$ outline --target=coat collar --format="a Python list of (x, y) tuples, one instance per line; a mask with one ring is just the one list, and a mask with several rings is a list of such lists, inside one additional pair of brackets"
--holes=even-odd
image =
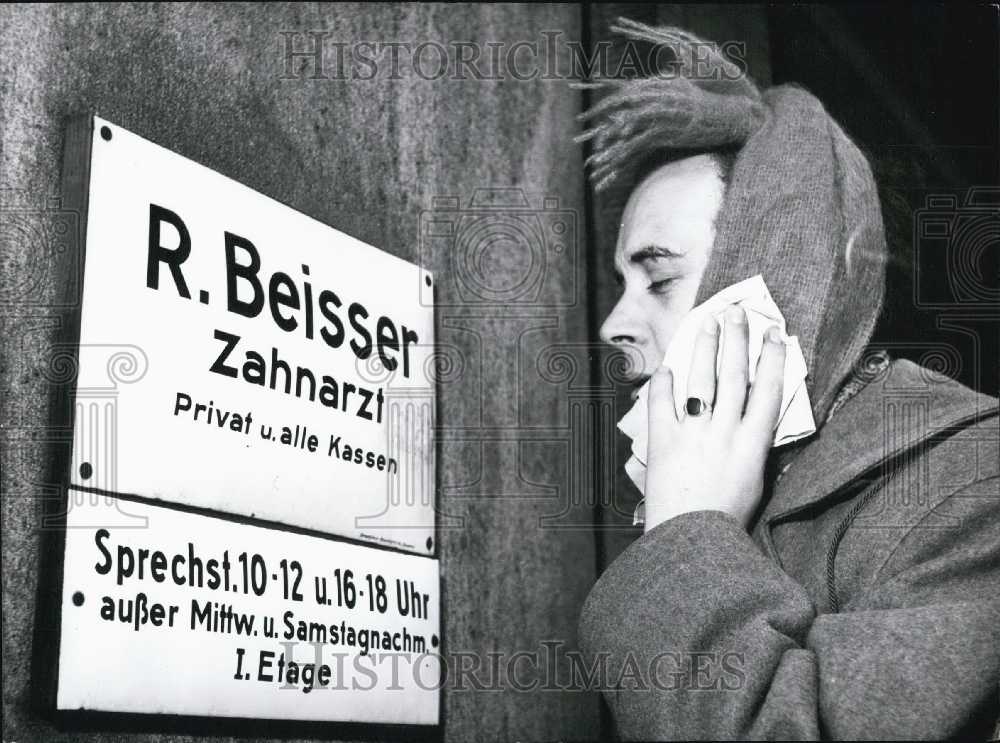
[(760, 521), (766, 524), (837, 495), (844, 486), (888, 459), (922, 442), (973, 421), (998, 413), (998, 399), (976, 392), (945, 376), (931, 371), (906, 360), (894, 360), (880, 376), (869, 383), (841, 408), (793, 458), (780, 475), (771, 498), (764, 510)]

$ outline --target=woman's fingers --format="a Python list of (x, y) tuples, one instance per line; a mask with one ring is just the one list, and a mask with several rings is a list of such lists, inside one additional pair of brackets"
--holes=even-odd
[(648, 416), (648, 442), (659, 441), (661, 436), (665, 435), (669, 436), (669, 430), (678, 423), (676, 412), (673, 391), (673, 376), (668, 368), (661, 366), (652, 376), (649, 383)]
[(782, 399), (786, 347), (776, 326), (770, 328), (765, 334), (763, 347), (758, 362), (754, 381), (743, 422), (752, 430), (768, 436), (767, 442), (769, 447), (777, 423)]
[(685, 412), (687, 417), (701, 417), (707, 420), (712, 416), (705, 410), (696, 408), (713, 405), (716, 391), (716, 363), (720, 329), (718, 321), (712, 316), (707, 316), (695, 341), (692, 360), (688, 378), (687, 393), (688, 398), (685, 403)]
[(745, 312), (739, 305), (733, 305), (724, 312), (724, 331), (722, 335), (722, 348), (713, 419), (718, 422), (738, 422), (745, 407), (748, 383), (748, 324)]

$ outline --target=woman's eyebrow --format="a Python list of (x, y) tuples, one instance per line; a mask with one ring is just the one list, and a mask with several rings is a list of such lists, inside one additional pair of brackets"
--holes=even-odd
[(683, 254), (669, 248), (662, 246), (652, 244), (641, 247), (632, 253), (629, 258), (629, 262), (635, 264), (641, 264), (647, 261), (661, 259), (659, 258), (674, 259), (683, 257)]

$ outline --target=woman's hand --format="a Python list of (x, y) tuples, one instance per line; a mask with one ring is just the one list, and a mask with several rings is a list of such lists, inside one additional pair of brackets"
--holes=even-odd
[[(645, 531), (681, 513), (702, 510), (718, 510), (730, 514), (746, 527), (761, 498), (765, 460), (771, 447), (782, 400), (785, 346), (776, 326), (767, 331), (748, 400), (748, 323), (743, 309), (734, 305), (724, 313), (725, 330), (718, 381), (715, 374), (720, 331), (719, 323), (711, 316), (698, 334), (688, 384), (688, 402), (681, 420), (675, 414), (672, 374), (663, 366), (652, 376), (649, 392), (648, 466), (645, 493)], [(691, 397), (715, 404), (699, 414)]]

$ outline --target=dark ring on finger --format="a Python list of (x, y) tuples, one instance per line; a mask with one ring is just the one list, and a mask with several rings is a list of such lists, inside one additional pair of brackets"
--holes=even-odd
[(712, 409), (712, 404), (703, 398), (695, 397), (688, 397), (685, 404), (685, 410), (687, 414), (692, 417), (698, 417), (706, 413), (710, 413)]

